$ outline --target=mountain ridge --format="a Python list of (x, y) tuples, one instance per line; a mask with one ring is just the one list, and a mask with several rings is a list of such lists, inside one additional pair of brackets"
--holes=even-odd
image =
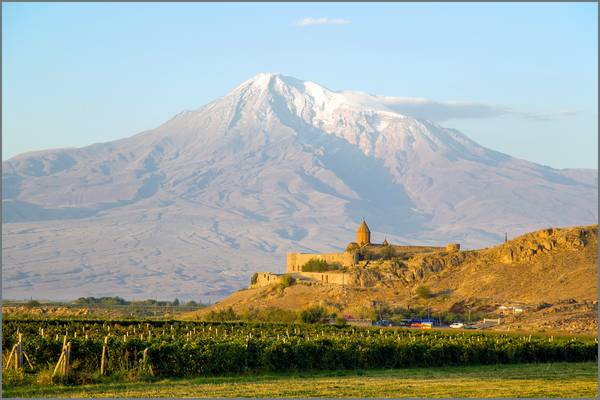
[[(181, 285), (167, 284), (170, 295), (191, 296), (195, 293), (226, 293), (240, 286), (254, 270), (275, 270), (287, 251), (334, 251), (346, 245), (360, 216), (366, 217), (376, 234), (385, 235), (396, 242), (434, 244), (457, 241), (470, 248), (499, 242), (506, 231), (512, 235), (547, 226), (583, 225), (597, 222), (597, 170), (558, 170), (514, 158), (481, 146), (458, 131), (389, 110), (390, 98), (351, 92), (333, 92), (319, 85), (278, 74), (263, 74), (241, 83), (224, 96), (197, 109), (181, 112), (156, 128), (123, 139), (84, 147), (22, 154), (3, 162), (3, 256), (9, 293), (23, 293), (44, 283), (56, 271), (34, 265), (40, 259), (59, 270), (77, 291), (78, 283), (94, 291), (93, 278), (98, 271), (111, 271), (115, 264), (123, 270), (116, 276), (101, 274), (109, 287), (125, 295), (161, 293), (158, 276), (170, 276)], [(156, 279), (147, 291), (129, 288), (144, 273)], [(71, 231), (76, 237), (63, 238), (56, 230)], [(42, 250), (30, 244), (42, 240), (47, 246)], [(109, 237), (122, 237), (125, 243), (110, 243)], [(210, 271), (223, 279), (206, 279)], [(40, 234), (18, 233), (32, 229)], [(87, 253), (85, 262), (78, 253)], [(86, 280), (80, 272), (90, 273)]]

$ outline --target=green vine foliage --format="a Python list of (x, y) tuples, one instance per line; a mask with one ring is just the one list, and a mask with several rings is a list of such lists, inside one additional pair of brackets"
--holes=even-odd
[[(312, 324), (238, 323), (163, 321), (140, 321), (4, 320), (3, 325), (3, 349), (10, 349), (16, 340), (18, 332), (23, 334), (23, 345), (35, 371), (43, 371), (55, 365), (60, 355), (64, 334), (71, 343), (71, 363), (74, 374), (93, 373), (99, 370), (104, 337), (108, 336), (108, 373), (127, 372), (158, 376), (196, 376), (236, 374), (249, 372), (392, 368), (537, 362), (576, 362), (597, 360), (597, 344), (594, 338), (578, 337), (559, 337), (512, 335), (499, 333), (422, 331), (405, 329), (360, 328), (345, 326)], [(147, 349), (147, 359), (143, 363), (143, 353)]]

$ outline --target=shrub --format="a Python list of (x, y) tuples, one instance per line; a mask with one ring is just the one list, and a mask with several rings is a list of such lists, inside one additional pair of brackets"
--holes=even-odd
[(417, 288), (416, 293), (420, 298), (427, 299), (433, 297), (432, 291), (426, 286), (421, 286)]
[(299, 316), (301, 321), (305, 323), (316, 323), (322, 321), (326, 315), (326, 312), (324, 308), (319, 306), (314, 306), (301, 311)]
[(46, 369), (44, 369), (39, 372), (38, 373), (36, 377), (36, 383), (40, 385), (50, 385), (54, 383), (55, 383), (55, 381), (52, 376), (53, 372), (53, 367), (49, 367)]
[(354, 242), (351, 242), (347, 247), (345, 251), (348, 252), (350, 252), (357, 251), (359, 248), (358, 244)]
[(2, 381), (3, 385), (15, 385), (22, 384), (26, 382), (26, 377), (22, 369), (17, 370), (13, 369), (3, 368), (2, 373)]
[(287, 274), (283, 276), (281, 280), (281, 288), (286, 288), (293, 285), (295, 283), (295, 279), (290, 275)]
[(234, 311), (230, 306), (227, 310), (210, 311), (204, 318), (204, 320), (209, 321), (236, 321), (240, 319), (240, 318)]
[(323, 272), (335, 270), (339, 270), (341, 265), (335, 264), (330, 264), (323, 260), (315, 259), (311, 259), (300, 268), (304, 272)]

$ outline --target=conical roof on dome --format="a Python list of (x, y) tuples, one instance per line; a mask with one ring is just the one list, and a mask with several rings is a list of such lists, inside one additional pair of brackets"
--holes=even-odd
[(359, 224), (358, 232), (366, 232), (370, 233), (370, 230), (366, 223), (364, 219), (362, 219), (362, 221), (360, 225)]

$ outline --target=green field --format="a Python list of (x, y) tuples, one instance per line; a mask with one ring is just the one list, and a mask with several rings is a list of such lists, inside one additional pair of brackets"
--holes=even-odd
[(598, 396), (597, 377), (598, 369), (596, 363), (583, 363), (521, 364), (456, 367), (420, 368), (385, 370), (246, 375), (231, 377), (209, 377), (182, 379), (167, 379), (133, 382), (119, 381), (109, 378), (103, 383), (75, 386), (53, 385), (39, 385), (29, 379), (19, 385), (3, 385), (3, 397), (538, 397), (542, 398), (563, 397), (585, 397), (594, 398)]

